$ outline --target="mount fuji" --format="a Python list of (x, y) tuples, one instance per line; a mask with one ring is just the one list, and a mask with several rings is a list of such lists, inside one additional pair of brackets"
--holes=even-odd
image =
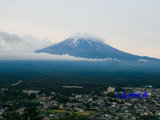
[(121, 60), (131, 60), (142, 61), (146, 61), (159, 60), (155, 58), (150, 58), (150, 57), (134, 55), (129, 53), (124, 52), (110, 46), (105, 43), (104, 44), (104, 40), (98, 37), (85, 33), (78, 33), (61, 42), (57, 43), (45, 48), (35, 51), (37, 53), (44, 53), (62, 55), (67, 54), (71, 56), (84, 58), (95, 59), (102, 59), (109, 58)]

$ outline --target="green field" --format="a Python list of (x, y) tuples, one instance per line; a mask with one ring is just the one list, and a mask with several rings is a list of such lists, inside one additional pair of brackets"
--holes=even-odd
[(68, 111), (64, 110), (48, 110), (44, 112), (50, 114), (61, 113), (68, 113)]
[(81, 116), (88, 116), (96, 113), (94, 112), (96, 111), (86, 111), (82, 112), (76, 112), (76, 115)]

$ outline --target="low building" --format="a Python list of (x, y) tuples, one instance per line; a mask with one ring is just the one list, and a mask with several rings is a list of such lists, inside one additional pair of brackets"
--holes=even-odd
[(107, 88), (107, 91), (108, 93), (113, 92), (115, 92), (115, 88), (110, 86)]

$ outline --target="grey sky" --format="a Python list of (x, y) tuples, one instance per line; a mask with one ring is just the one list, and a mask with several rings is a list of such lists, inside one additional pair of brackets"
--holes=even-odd
[(32, 35), (37, 37), (41, 39), (46, 37), (55, 43), (65, 39), (66, 38), (71, 36), (76, 33), (81, 32), (86, 32), (100, 37), (108, 41), (112, 46), (124, 51), (129, 52), (135, 54), (156, 57), (160, 58), (160, 13), (159, 15), (160, 7), (160, 0), (0, 0), (0, 31), (17, 34), (21, 36), (25, 34)]

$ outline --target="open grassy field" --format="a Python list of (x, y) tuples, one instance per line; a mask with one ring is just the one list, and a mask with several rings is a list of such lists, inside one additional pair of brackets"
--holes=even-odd
[(76, 115), (81, 116), (88, 116), (96, 113), (94, 112), (96, 111), (86, 111), (82, 112), (76, 112)]

